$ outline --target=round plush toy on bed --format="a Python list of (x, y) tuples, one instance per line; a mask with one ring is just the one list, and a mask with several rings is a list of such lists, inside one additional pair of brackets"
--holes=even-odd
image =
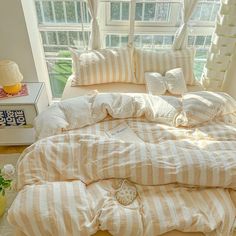
[(135, 186), (135, 185), (128, 183), (128, 181), (127, 180), (123, 180), (123, 182), (121, 184), (120, 188), (116, 190), (115, 196), (118, 202), (123, 205), (125, 206), (129, 205), (136, 199), (137, 195), (137, 190)]

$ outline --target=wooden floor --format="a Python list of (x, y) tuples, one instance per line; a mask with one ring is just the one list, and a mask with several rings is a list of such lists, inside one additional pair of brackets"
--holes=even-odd
[(22, 153), (23, 151), (27, 146), (0, 146), (0, 154), (7, 154), (18, 153)]

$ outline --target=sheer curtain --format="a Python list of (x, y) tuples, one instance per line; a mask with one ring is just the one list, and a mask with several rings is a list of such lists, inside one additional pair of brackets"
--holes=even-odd
[(207, 60), (202, 78), (202, 83), (205, 88), (209, 90), (218, 91), (222, 90), (224, 86), (225, 79), (228, 68), (232, 59), (232, 53), (234, 52), (236, 45), (236, 0), (221, 0), (221, 5), (217, 20), (214, 34), (212, 39), (212, 43), (209, 51)]
[(188, 31), (188, 23), (194, 10), (198, 0), (184, 0), (183, 13), (183, 23), (179, 29), (177, 30), (173, 44), (173, 49), (177, 50), (182, 49), (187, 47)]
[(90, 38), (89, 43), (89, 49), (100, 49), (101, 47), (100, 31), (97, 17), (98, 13), (99, 4), (100, 0), (87, 0), (89, 12), (90, 12), (92, 20), (91, 19), (91, 24), (92, 26)]
[(130, 5), (129, 13), (130, 15), (130, 19), (129, 32), (128, 43), (128, 47), (132, 48), (133, 47), (134, 39), (135, 23), (136, 6), (136, 0), (131, 0)]

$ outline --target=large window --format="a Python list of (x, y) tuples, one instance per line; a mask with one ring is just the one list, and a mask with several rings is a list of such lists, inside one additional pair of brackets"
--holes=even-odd
[[(91, 18), (85, 0), (35, 0), (36, 7), (40, 32), (45, 53), (45, 58), (47, 63), (52, 91), (54, 97), (60, 97), (64, 88), (66, 82), (71, 73), (71, 61), (68, 47), (72, 46), (83, 50), (87, 49), (90, 32), (91, 31), (90, 24)], [(134, 43), (136, 47), (149, 48), (156, 50), (164, 50), (170, 48), (173, 43), (174, 35), (181, 23), (181, 16), (182, 0), (158, 0), (154, 1), (148, 0), (136, 0), (135, 30)], [(188, 44), (197, 48), (195, 63), (195, 74), (197, 78), (201, 77), (203, 68), (211, 41), (211, 36), (213, 32), (217, 13), (219, 8), (220, 0), (200, 0), (191, 18), (189, 31)], [(99, 19), (103, 47), (121, 47), (127, 45), (128, 39), (130, 11), (130, 1), (124, 0), (100, 0)]]

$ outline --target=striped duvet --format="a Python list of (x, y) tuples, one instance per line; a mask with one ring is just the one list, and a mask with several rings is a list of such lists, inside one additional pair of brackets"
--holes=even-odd
[[(99, 230), (107, 230), (113, 235), (160, 235), (173, 230), (177, 230), (185, 232), (201, 232), (208, 236), (217, 235), (227, 236), (233, 235), (236, 214), (234, 205), (236, 184), (236, 125), (213, 121), (199, 125), (193, 128), (178, 128), (157, 122), (151, 122), (142, 117), (138, 118), (129, 118), (117, 119), (110, 118), (82, 128), (64, 132), (40, 140), (24, 151), (18, 163), (18, 184), (19, 193), (9, 211), (8, 220), (22, 235), (73, 235), (92, 235)], [(117, 179), (125, 179), (137, 187), (138, 196), (132, 204), (125, 206), (119, 204), (114, 196), (114, 189)], [(106, 132), (124, 122), (127, 124), (144, 143), (126, 142), (113, 138), (108, 138)]]

